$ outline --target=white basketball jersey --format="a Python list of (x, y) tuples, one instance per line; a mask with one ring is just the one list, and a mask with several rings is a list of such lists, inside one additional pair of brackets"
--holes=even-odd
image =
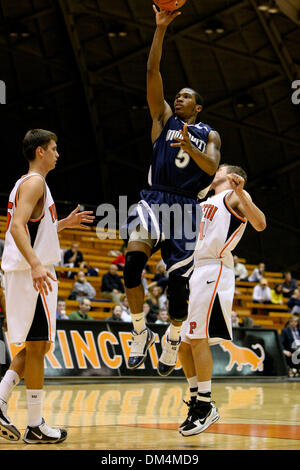
[(195, 266), (204, 264), (206, 260), (220, 260), (228, 267), (233, 268), (233, 258), (231, 253), (240, 240), (244, 232), (246, 226), (247, 220), (235, 212), (230, 206), (228, 201), (233, 190), (225, 190), (201, 203), (202, 211), (203, 212), (199, 235), (194, 256)]
[(18, 191), (21, 184), (32, 176), (37, 175), (41, 177), (45, 184), (45, 192), (44, 205), (41, 217), (38, 220), (30, 219), (26, 226), (26, 230), (32, 246), (35, 253), (43, 265), (47, 266), (55, 264), (59, 262), (61, 258), (59, 241), (57, 231), (57, 215), (55, 205), (48, 187), (43, 177), (38, 173), (31, 173), (19, 179), (16, 183), (9, 197), (7, 220), (7, 228), (1, 266), (4, 272), (26, 270), (30, 269), (30, 266), (17, 247), (10, 231), (11, 224), (18, 201)]

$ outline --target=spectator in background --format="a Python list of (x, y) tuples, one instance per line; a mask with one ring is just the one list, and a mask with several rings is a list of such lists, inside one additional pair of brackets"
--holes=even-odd
[(259, 263), (258, 267), (254, 269), (248, 279), (249, 282), (259, 282), (263, 277), (264, 279), (265, 271), (265, 264), (263, 263)]
[(291, 274), (292, 273), (288, 271), (284, 273), (284, 281), (282, 282), (282, 286), (283, 296), (286, 297), (291, 297), (293, 294), (295, 289), (298, 289), (298, 284), (296, 280), (292, 278)]
[(260, 327), (260, 325), (258, 326), (254, 326), (254, 322), (252, 318), (246, 316), (245, 318), (244, 316), (242, 323), (240, 325), (241, 327), (248, 328), (255, 328)]
[(116, 303), (120, 303), (121, 299), (126, 296), (124, 294), (125, 290), (121, 278), (117, 273), (118, 269), (116, 265), (111, 264), (107, 273), (103, 275), (102, 281), (101, 292), (103, 298), (110, 299)]
[(274, 289), (271, 289), (271, 302), (272, 304), (281, 305), (285, 302), (284, 301), (282, 290), (282, 284), (276, 284), (274, 287)]
[(236, 256), (233, 256), (234, 265), (235, 279), (237, 280), (241, 280), (241, 281), (249, 279), (248, 278), (248, 272), (244, 264), (240, 263), (238, 260), (238, 256), (234, 255)]
[(150, 289), (155, 286), (157, 286), (161, 287), (163, 293), (164, 293), (167, 287), (168, 283), (168, 276), (166, 272), (166, 264), (159, 262), (156, 268), (156, 273), (154, 277), (152, 282), (149, 284), (148, 289)]
[(70, 295), (71, 299), (78, 300), (82, 299), (80, 298), (86, 297), (90, 299), (90, 300), (94, 298), (96, 294), (96, 291), (94, 287), (87, 281), (86, 282), (85, 274), (83, 271), (79, 271), (77, 275), (77, 280), (74, 284), (73, 288)]
[(93, 317), (89, 316), (88, 313), (90, 311), (91, 307), (91, 301), (87, 298), (82, 298), (79, 302), (79, 309), (70, 313), (68, 317), (72, 320), (93, 320)]
[(66, 250), (64, 254), (64, 265), (66, 266), (75, 267), (79, 267), (80, 263), (84, 260), (83, 255), (81, 251), (79, 251), (79, 244), (76, 242), (74, 242), (69, 250)]
[(146, 278), (146, 274), (147, 272), (145, 268), (142, 272), (142, 285), (144, 289), (144, 291), (145, 297), (149, 296), (149, 288), (148, 283)]
[(300, 291), (299, 289), (295, 289), (294, 292), (288, 301), (287, 304), (289, 308), (293, 314), (300, 314)]
[(57, 305), (56, 318), (60, 320), (65, 320), (69, 319), (69, 318), (66, 313), (66, 301), (62, 298), (58, 298), (57, 303)]
[(269, 288), (267, 279), (263, 278), (262, 277), (259, 284), (254, 287), (252, 299), (254, 303), (263, 303), (267, 304), (271, 302), (271, 293), (270, 288)]
[(238, 327), (240, 326), (239, 322), (239, 318), (237, 312), (233, 311), (231, 313), (231, 319), (232, 327)]
[(112, 261), (112, 264), (115, 264), (118, 268), (119, 270), (123, 270), (124, 268), (125, 262), (125, 258), (127, 250), (127, 249), (126, 245), (123, 245), (121, 249), (121, 253)]
[(156, 315), (156, 318), (160, 309), (166, 309), (166, 303), (167, 299), (166, 295), (162, 293), (162, 289), (158, 286), (155, 286), (150, 289), (149, 290), (149, 294), (150, 292), (148, 299), (146, 299), (146, 302), (150, 305), (150, 309), (151, 313)]
[(155, 323), (157, 319), (158, 311), (158, 309), (151, 309), (151, 308), (150, 304), (146, 301), (143, 305), (143, 312), (146, 323)]
[(125, 296), (120, 305), (121, 305), (122, 309), (122, 314), (121, 319), (125, 322), (132, 322), (131, 315), (131, 314), (127, 297)]
[(168, 325), (170, 323), (169, 318), (168, 311), (165, 309), (160, 309), (157, 316), (157, 320), (154, 322), (157, 324), (163, 324)]
[(122, 309), (121, 305), (115, 305), (112, 311), (112, 316), (106, 319), (106, 321), (119, 321), (123, 322), (122, 315)]
[(84, 271), (85, 269), (87, 270), (86, 275), (87, 276), (94, 276), (94, 277), (98, 276), (98, 272), (99, 270), (98, 268), (94, 268), (88, 264), (84, 261), (80, 263), (79, 268)]
[(281, 335), (281, 339), (283, 350), (287, 363), (287, 364), (290, 369), (290, 375), (299, 375), (299, 369), (300, 365), (298, 361), (293, 360), (293, 353), (300, 348), (300, 332), (298, 320), (298, 316), (292, 315), (288, 322), (288, 326), (282, 330)]

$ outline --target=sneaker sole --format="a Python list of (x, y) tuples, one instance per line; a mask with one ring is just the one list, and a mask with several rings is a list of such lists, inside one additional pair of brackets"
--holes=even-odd
[(22, 439), (25, 443), (30, 444), (57, 444), (62, 442), (68, 437), (66, 436), (67, 437), (56, 439), (58, 440), (49, 440), (49, 441), (45, 439), (38, 440), (38, 439), (35, 440), (27, 439), (23, 437)]
[[(158, 364), (157, 371), (160, 376), (165, 377), (169, 376), (172, 373), (176, 366), (176, 363), (174, 366), (170, 366), (173, 367), (166, 373), (161, 373), (159, 369), (159, 362)], [(164, 366), (166, 365), (165, 363)]]
[(180, 431), (178, 432), (180, 432), (182, 436), (187, 437), (194, 435), (200, 434), (202, 432), (206, 430), (206, 429), (217, 421), (218, 421), (220, 417), (219, 414), (216, 414), (212, 419), (212, 420), (207, 423), (202, 427), (200, 429), (196, 429), (188, 431), (187, 430), (185, 435), (183, 432), (184, 432), (183, 429)]
[(19, 440), (21, 435), (19, 431), (15, 428), (11, 428), (10, 426), (3, 425), (0, 421), (0, 437), (2, 437), (7, 440), (12, 441), (17, 441)]
[(144, 356), (141, 356), (142, 358), (141, 362), (134, 366), (129, 366), (131, 365), (127, 364), (128, 369), (133, 370), (137, 369), (139, 367), (145, 362), (147, 355), (147, 353), (151, 346), (154, 344), (155, 340), (155, 335), (153, 334), (152, 338), (147, 347), (145, 352)]

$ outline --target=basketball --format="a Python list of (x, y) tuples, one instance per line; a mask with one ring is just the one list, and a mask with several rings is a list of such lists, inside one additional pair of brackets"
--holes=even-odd
[(162, 10), (172, 11), (176, 10), (180, 8), (185, 4), (187, 0), (154, 0), (154, 3)]

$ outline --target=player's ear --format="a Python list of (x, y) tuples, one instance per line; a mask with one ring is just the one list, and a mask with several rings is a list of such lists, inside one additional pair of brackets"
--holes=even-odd
[(196, 109), (197, 113), (200, 113), (201, 112), (203, 108), (202, 105), (196, 105)]

